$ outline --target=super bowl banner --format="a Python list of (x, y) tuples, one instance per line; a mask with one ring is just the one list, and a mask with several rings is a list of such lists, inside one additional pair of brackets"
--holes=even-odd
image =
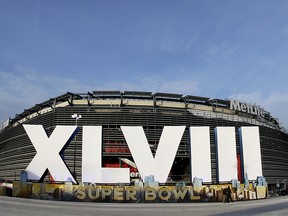
[(173, 186), (145, 185), (139, 186), (128, 186), (85, 184), (81, 183), (78, 185), (74, 185), (70, 182), (63, 184), (29, 183), (13, 182), (13, 196), (17, 197), (39, 199), (43, 199), (65, 201), (96, 202), (129, 202), (133, 203), (146, 202), (144, 203), (150, 202), (154, 203), (161, 202), (182, 202), (205, 201), (223, 201), (224, 197), (223, 188), (230, 186), (232, 186), (233, 193), (232, 194), (233, 200), (242, 200), (261, 199), (267, 197), (267, 186), (259, 185), (255, 187), (251, 184), (246, 189), (242, 183), (239, 188), (233, 188), (233, 185), (229, 184), (213, 185), (199, 185), (187, 186), (182, 184)]

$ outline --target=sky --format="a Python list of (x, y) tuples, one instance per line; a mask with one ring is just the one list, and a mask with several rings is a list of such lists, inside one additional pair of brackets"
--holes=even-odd
[(224, 99), (235, 99), (260, 105), (274, 117), (279, 119), (281, 126), (288, 128), (288, 116), (286, 112), (288, 105), (288, 0), (282, 0), (84, 0), (0, 0), (0, 122), (40, 103), (68, 92), (85, 93), (97, 90), (144, 91), (174, 93)]

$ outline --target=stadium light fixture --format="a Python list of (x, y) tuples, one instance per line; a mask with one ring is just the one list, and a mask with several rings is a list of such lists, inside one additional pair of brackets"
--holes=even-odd
[[(77, 139), (77, 135), (75, 135), (74, 144), (74, 157), (73, 172), (73, 176), (76, 181), (76, 151)], [(82, 118), (82, 115), (79, 115), (76, 113), (70, 116), (74, 119), (75, 119), (75, 125), (78, 126), (78, 120)]]
[(71, 115), (72, 118), (76, 120), (76, 124), (77, 126), (77, 121), (82, 118), (82, 115), (79, 115), (75, 113), (76, 114)]

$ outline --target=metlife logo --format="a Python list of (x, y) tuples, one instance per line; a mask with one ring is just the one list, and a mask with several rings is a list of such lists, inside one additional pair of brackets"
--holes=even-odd
[(231, 100), (230, 103), (230, 109), (247, 113), (254, 115), (258, 115), (264, 117), (267, 112), (262, 108), (261, 107), (256, 105), (257, 104), (243, 103), (242, 103), (236, 100)]

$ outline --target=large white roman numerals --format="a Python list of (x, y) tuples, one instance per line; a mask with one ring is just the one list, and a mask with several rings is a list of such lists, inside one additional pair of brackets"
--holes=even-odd
[[(165, 126), (161, 135), (157, 149), (154, 158), (142, 126), (120, 126), (142, 179), (152, 174), (157, 182), (165, 183), (170, 172), (178, 149), (185, 130), (185, 126)], [(23, 125), (31, 141), (37, 152), (35, 156), (26, 169), (28, 175), (28, 179), (40, 181), (48, 169), (55, 181), (70, 181), (77, 183), (63, 161), (60, 155), (79, 129), (77, 126), (56, 126), (50, 137), (48, 137), (42, 125)], [(83, 126), (82, 161), (82, 182), (103, 183), (117, 183), (121, 182), (130, 183), (129, 168), (102, 168), (102, 126)], [(236, 136), (234, 127), (217, 127), (215, 131), (216, 162), (217, 182), (226, 182), (237, 178)], [(191, 180), (195, 177), (202, 178), (204, 182), (212, 182), (211, 171), (210, 134), (210, 127), (190, 127), (191, 161)], [(240, 147), (244, 172), (248, 174), (249, 180), (256, 180), (257, 176), (262, 176), (262, 165), (259, 132), (259, 127), (242, 127), (239, 129)]]
[(191, 170), (191, 174), (192, 180), (196, 177), (200, 178), (205, 182), (212, 182), (211, 169), (211, 164), (210, 143), (210, 134), (209, 127), (190, 127), (190, 142)]
[(47, 169), (48, 169), (55, 181), (71, 181), (75, 183), (77, 182), (73, 177), (63, 161), (59, 154), (69, 143), (76, 133), (78, 129), (77, 126), (56, 126), (49, 139), (42, 125), (23, 125), (31, 141), (37, 152), (37, 153), (26, 169), (28, 175), (28, 179), (33, 180), (40, 180)]
[(83, 133), (82, 156), (82, 182), (103, 183), (120, 183), (118, 182), (126, 183), (130, 183), (129, 168), (102, 168), (102, 126), (83, 126)]
[(261, 155), (260, 142), (259, 131), (259, 127), (242, 127), (239, 129), (240, 139), (240, 146), (242, 158), (243, 159), (242, 164), (244, 167), (243, 174), (247, 174), (249, 179), (255, 180), (258, 176), (262, 176), (262, 164)]
[(216, 162), (217, 180), (218, 182), (225, 181), (230, 181), (233, 179), (237, 179), (237, 164), (236, 145), (235, 128), (233, 127), (218, 127), (216, 128), (215, 129), (215, 136), (216, 158)]
[(148, 142), (142, 127), (138, 127), (134, 126), (130, 127), (126, 126), (121, 126), (124, 135), (127, 143), (131, 152), (140, 174), (143, 179), (145, 176), (154, 175), (155, 181), (159, 181), (161, 183), (165, 183), (166, 181), (172, 166), (181, 140), (186, 126), (165, 126), (162, 133), (158, 146), (156, 153), (155, 158), (154, 158), (152, 153)]

